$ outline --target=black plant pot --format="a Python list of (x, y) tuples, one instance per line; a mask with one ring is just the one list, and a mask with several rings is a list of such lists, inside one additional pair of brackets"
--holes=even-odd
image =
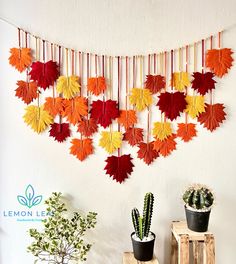
[(133, 236), (135, 233), (134, 231), (131, 235), (131, 237), (133, 248), (134, 255), (135, 259), (139, 260), (140, 261), (148, 261), (152, 260), (153, 256), (153, 252), (155, 240), (155, 234), (151, 232), (154, 238), (152, 240), (148, 241), (136, 241), (133, 237)]
[(185, 205), (185, 210), (187, 222), (187, 225), (190, 230), (197, 232), (206, 232), (208, 229), (209, 219), (211, 210), (204, 212), (200, 212), (189, 210)]

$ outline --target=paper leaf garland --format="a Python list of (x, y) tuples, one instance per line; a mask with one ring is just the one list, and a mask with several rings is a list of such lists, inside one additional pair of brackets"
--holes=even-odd
[(106, 163), (107, 163), (104, 169), (107, 172), (105, 173), (110, 175), (110, 177), (111, 177), (118, 182), (121, 183), (127, 179), (132, 172), (134, 166), (131, 160), (133, 160), (132, 159), (129, 153), (128, 155), (123, 155), (119, 157), (115, 156), (111, 156), (106, 159)]
[(91, 115), (92, 118), (99, 124), (105, 128), (109, 126), (112, 122), (112, 120), (117, 118), (119, 116), (119, 112), (116, 101), (110, 100), (104, 101), (98, 100), (92, 102)]
[(65, 76), (60, 76), (57, 81), (57, 86), (56, 88), (58, 93), (62, 93), (64, 98), (69, 99), (73, 98), (80, 90), (79, 77), (74, 75), (72, 76), (67, 77)]
[(191, 139), (197, 135), (196, 125), (192, 123), (179, 123), (178, 126), (177, 132), (177, 136), (181, 138), (184, 142), (189, 142), (187, 141), (193, 140)]
[(176, 145), (177, 143), (175, 141), (176, 135), (174, 134), (170, 136), (162, 141), (163, 140), (156, 139), (153, 144), (153, 149), (158, 152), (159, 152), (159, 154), (165, 157), (171, 154), (172, 151), (176, 149)]
[(171, 123), (167, 122), (155, 122), (154, 125), (153, 132), (153, 136), (154, 134), (155, 138), (157, 138), (161, 140), (164, 140), (165, 139), (172, 134), (172, 132)]
[(153, 94), (160, 92), (163, 88), (165, 88), (166, 83), (165, 81), (165, 77), (161, 75), (147, 75), (146, 77), (145, 88), (151, 90), (149, 91)]
[(156, 149), (155, 151), (153, 142), (146, 143), (142, 142), (140, 143), (139, 144), (139, 149), (137, 153), (138, 153), (138, 158), (142, 159), (145, 163), (149, 165), (150, 164), (159, 156), (158, 150), (157, 152)]
[(88, 83), (87, 87), (88, 91), (92, 93), (92, 94), (97, 96), (104, 92), (105, 91), (107, 87), (106, 83), (106, 79), (104, 77), (98, 76), (100, 77), (93, 77), (88, 79)]
[(140, 111), (144, 110), (144, 109), (152, 104), (152, 98), (151, 93), (149, 89), (137, 88), (132, 88), (130, 97), (130, 103), (134, 105), (138, 111)]
[(16, 82), (18, 87), (15, 91), (16, 92), (15, 95), (16, 96), (21, 99), (24, 103), (28, 104), (32, 102), (33, 100), (37, 98), (37, 85), (36, 83), (32, 81), (33, 82), (26, 82), (21, 80)]
[(192, 88), (202, 95), (204, 95), (210, 91), (214, 89), (215, 89), (215, 85), (216, 81), (213, 79), (214, 75), (214, 74), (210, 72), (202, 73), (198, 72), (194, 72), (193, 74), (193, 78), (194, 78), (192, 81)]
[(20, 72), (22, 72), (31, 65), (32, 61), (31, 50), (30, 48), (11, 48), (10, 51), (9, 63), (14, 67)]
[(44, 89), (44, 90), (54, 83), (57, 79), (59, 75), (58, 67), (57, 63), (51, 60), (49, 62), (43, 63), (39, 61), (33, 62), (31, 66), (31, 70), (29, 74), (31, 76), (31, 80), (32, 80), (36, 81), (38, 86)]
[(220, 126), (220, 125), (226, 118), (225, 119), (226, 114), (224, 110), (224, 105), (219, 103), (215, 104), (207, 104), (206, 102), (206, 105), (205, 112), (201, 114), (198, 118), (198, 121), (205, 127), (212, 132), (214, 130), (218, 127)]
[(189, 73), (187, 72), (174, 72), (173, 74), (173, 78), (172, 83), (176, 90), (181, 91), (182, 91), (187, 87), (190, 85)]
[(71, 140), (70, 154), (71, 154), (75, 156), (81, 161), (85, 160), (90, 154), (93, 154), (93, 150), (92, 139), (88, 138), (82, 139), (76, 139), (76, 138)]
[(62, 115), (62, 114), (64, 110), (64, 105), (63, 98), (59, 97), (54, 97), (56, 98), (50, 97), (46, 97), (45, 99), (44, 108), (47, 112), (48, 111), (51, 116), (55, 117), (57, 115)]
[(170, 92), (164, 92), (159, 95), (159, 100), (157, 104), (162, 113), (165, 113), (166, 117), (173, 121), (175, 119), (179, 116), (180, 116), (180, 113), (183, 112), (187, 105), (187, 102), (186, 102), (184, 93), (180, 92), (168, 93)]
[(117, 131), (113, 132), (102, 131), (101, 133), (101, 137), (99, 141), (99, 146), (100, 146), (106, 150), (107, 152), (111, 154), (112, 153), (116, 150), (121, 147), (122, 141), (122, 133)]
[(98, 126), (96, 122), (93, 118), (89, 118), (89, 119), (84, 118), (83, 120), (79, 122), (78, 126), (78, 130), (76, 131), (80, 132), (83, 136), (88, 137), (92, 136), (92, 135), (98, 131)]
[(40, 133), (44, 131), (52, 122), (53, 124), (53, 117), (45, 110), (44, 110), (43, 106), (40, 107), (32, 105), (30, 105), (26, 107), (24, 117), (23, 115), (24, 122), (32, 128), (35, 132)]
[(143, 141), (143, 129), (141, 128), (132, 127), (132, 128), (127, 129), (125, 133), (124, 132), (124, 136), (123, 140), (128, 141), (128, 143), (132, 146), (134, 146), (138, 144)]
[(87, 99), (83, 97), (78, 96), (72, 99), (64, 99), (63, 102), (64, 106), (64, 110), (62, 114), (64, 118), (65, 117), (66, 117), (68, 122), (74, 125), (81, 121), (83, 116), (87, 116), (88, 112), (88, 110)]
[(232, 66), (233, 59), (232, 56), (233, 53), (231, 49), (227, 48), (222, 48), (224, 49), (212, 49), (207, 51), (206, 58), (206, 65), (216, 76), (220, 77), (220, 78), (224, 76)]
[(62, 142), (66, 140), (70, 135), (69, 123), (55, 123), (51, 124), (51, 130), (50, 128), (49, 133), (50, 137), (53, 137), (55, 141)]
[(119, 124), (125, 127), (125, 129), (127, 129), (137, 123), (137, 119), (136, 112), (135, 110), (120, 110), (120, 114), (117, 120)]
[(185, 110), (192, 118), (195, 118), (199, 116), (199, 114), (205, 112), (205, 108), (204, 97), (202, 96), (188, 96), (190, 95), (186, 96), (187, 106)]

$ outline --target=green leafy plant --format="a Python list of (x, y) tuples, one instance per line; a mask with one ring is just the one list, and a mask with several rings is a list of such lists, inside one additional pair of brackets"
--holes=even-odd
[(144, 238), (149, 236), (150, 229), (152, 216), (153, 210), (154, 199), (154, 195), (150, 192), (145, 194), (144, 201), (143, 214), (141, 217), (137, 208), (133, 208), (131, 213), (132, 217), (133, 224), (136, 235), (140, 240), (143, 240)]
[(94, 212), (89, 212), (84, 218), (79, 212), (73, 212), (73, 216), (67, 219), (66, 215), (67, 209), (62, 201), (62, 194), (54, 192), (52, 194), (45, 202), (47, 206), (47, 211), (50, 215), (47, 219), (43, 220), (44, 229), (42, 233), (36, 229), (30, 229), (29, 234), (34, 240), (27, 250), (37, 257), (35, 263), (39, 260), (54, 264), (67, 264), (72, 262), (85, 261), (87, 254), (91, 247), (91, 244), (86, 244), (83, 238), (87, 230), (95, 227), (97, 214)]
[(206, 210), (210, 208), (213, 204), (215, 199), (213, 194), (212, 192), (207, 186), (199, 184), (194, 184), (196, 185), (190, 185), (184, 193), (183, 196), (183, 201), (185, 202), (186, 206), (190, 207), (196, 210)]

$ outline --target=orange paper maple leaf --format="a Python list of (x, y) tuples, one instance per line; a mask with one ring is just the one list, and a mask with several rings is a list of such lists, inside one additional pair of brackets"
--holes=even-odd
[(98, 126), (96, 120), (92, 119), (94, 118), (90, 118), (88, 119), (83, 119), (83, 120), (79, 122), (78, 126), (78, 130), (76, 130), (82, 134), (82, 135), (86, 137), (90, 137), (90, 136), (98, 131)]
[(123, 126), (124, 126), (126, 130), (127, 129), (137, 123), (137, 119), (136, 112), (135, 110), (120, 110), (120, 116), (118, 118), (118, 123)]
[(206, 111), (203, 113), (199, 115), (198, 120), (202, 125), (212, 132), (214, 130), (218, 127), (220, 126), (220, 125), (226, 118), (225, 119), (226, 114), (224, 110), (224, 105), (219, 103), (213, 104), (207, 104), (206, 102)]
[(153, 144), (153, 149), (157, 151), (161, 155), (165, 157), (169, 155), (170, 155), (171, 152), (176, 149), (176, 145), (177, 143), (175, 141), (176, 136), (177, 135), (173, 134), (167, 138), (163, 140), (156, 139)]
[(31, 65), (32, 61), (31, 50), (30, 48), (11, 48), (10, 51), (9, 63), (14, 67), (20, 72), (22, 72)]
[(133, 128), (128, 128), (124, 134), (124, 136), (123, 140), (128, 141), (128, 143), (132, 146), (134, 146), (138, 144), (143, 141), (143, 129), (141, 128), (131, 127)]
[(27, 82), (21, 80), (17, 81), (17, 83), (18, 88), (14, 91), (16, 92), (15, 95), (16, 96), (21, 99), (22, 99), (23, 102), (27, 104), (31, 103), (33, 100), (37, 98), (37, 86), (36, 82), (33, 81)]
[(139, 149), (137, 153), (138, 153), (138, 158), (142, 159), (147, 165), (151, 164), (159, 155), (158, 151), (155, 150), (153, 142), (146, 143), (142, 142), (139, 145)]
[(45, 97), (44, 109), (48, 111), (50, 114), (51, 115), (54, 117), (57, 115), (61, 115), (63, 113), (64, 109), (63, 98), (59, 97), (54, 98), (52, 97), (47, 97), (46, 99)]
[(93, 77), (88, 79), (88, 86), (87, 84), (88, 91), (97, 96), (99, 95), (106, 90), (107, 86), (106, 84), (106, 80), (105, 78), (100, 76), (101, 77)]
[(177, 136), (181, 138), (184, 142), (189, 142), (187, 141), (193, 140), (191, 139), (197, 135), (196, 125), (192, 123), (179, 123), (178, 125)]
[(81, 161), (85, 160), (88, 156), (89, 155), (93, 153), (93, 150), (92, 139), (88, 138), (82, 139), (75, 139), (77, 138), (71, 140), (72, 147), (71, 145), (70, 149), (70, 154), (74, 155), (75, 156)]

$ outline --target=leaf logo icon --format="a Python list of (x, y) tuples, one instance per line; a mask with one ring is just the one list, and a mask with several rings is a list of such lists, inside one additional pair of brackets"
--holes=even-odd
[(17, 197), (18, 202), (22, 205), (27, 207), (30, 208), (32, 207), (40, 204), (43, 198), (42, 195), (35, 196), (35, 192), (33, 186), (30, 184), (26, 187), (25, 192), (25, 196), (19, 195)]

